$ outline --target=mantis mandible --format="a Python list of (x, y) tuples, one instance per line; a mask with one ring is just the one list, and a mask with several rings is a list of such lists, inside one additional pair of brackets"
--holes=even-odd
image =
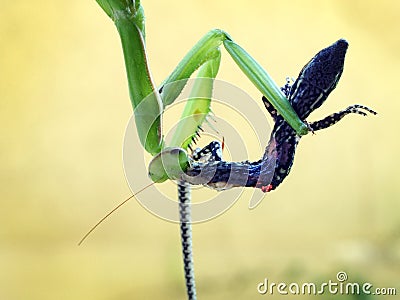
[[(339, 57), (338, 69), (332, 72), (333, 78), (328, 78), (326, 89), (315, 96), (310, 104), (306, 100), (312, 100), (300, 95), (304, 90), (304, 84), (311, 86), (314, 78), (309, 75), (307, 68), (317, 70), (317, 55), (302, 71), (292, 87), (288, 86), (282, 91), (260, 65), (224, 31), (217, 29), (212, 30), (200, 39), (158, 88), (154, 82), (147, 64), (144, 11), (139, 0), (96, 0), (103, 10), (115, 23), (121, 39), (128, 81), (130, 99), (133, 107), (138, 136), (145, 150), (154, 157), (149, 166), (149, 177), (156, 183), (168, 180), (178, 180), (178, 187), (181, 234), (187, 294), (189, 300), (196, 300), (196, 293), (193, 265), (190, 208), (190, 184), (201, 184), (221, 190), (235, 186), (250, 186), (259, 188), (265, 192), (275, 189), (289, 173), (293, 160), (295, 147), (301, 136), (306, 135), (310, 130), (314, 131), (329, 127), (349, 113), (366, 114), (362, 110), (373, 113), (375, 112), (363, 106), (354, 106), (314, 123), (307, 124), (303, 121), (313, 110), (319, 107), (335, 87), (343, 69), (344, 54), (348, 43), (339, 39), (336, 49), (342, 54), (334, 54)], [(220, 154), (221, 144), (214, 142), (189, 156), (187, 151), (210, 111), (213, 83), (219, 69), (222, 45), (239, 67), (261, 93), (265, 106), (276, 123), (268, 146), (263, 158), (259, 161), (253, 163), (247, 162), (238, 164), (223, 162)], [(196, 81), (184, 109), (177, 129), (169, 145), (164, 141), (162, 129), (162, 117), (165, 107), (173, 103), (185, 86), (187, 81), (196, 70), (198, 78), (211, 79)], [(248, 178), (240, 183), (227, 184), (228, 180), (223, 177), (235, 167)], [(216, 175), (206, 182), (202, 181), (203, 177), (197, 175), (211, 166)], [(248, 179), (251, 172), (257, 172), (253, 179)]]

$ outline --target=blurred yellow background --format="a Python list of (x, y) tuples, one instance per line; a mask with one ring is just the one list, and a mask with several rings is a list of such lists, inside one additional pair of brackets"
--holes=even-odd
[[(150, 65), (156, 82), (160, 83), (196, 41), (211, 28), (222, 28), (259, 61), (279, 84), (284, 84), (286, 75), (296, 77), (301, 68), (316, 52), (344, 36), (350, 43), (344, 73), (337, 88), (326, 103), (309, 120), (316, 120), (355, 103), (366, 104), (379, 112), (377, 117), (350, 116), (332, 128), (304, 138), (300, 144), (293, 169), (286, 181), (275, 191), (267, 195), (257, 209), (249, 211), (246, 195), (219, 218), (194, 226), (195, 264), (199, 299), (259, 299), (256, 285), (267, 277), (274, 282), (333, 281), (338, 271), (347, 271), (350, 281), (368, 281), (379, 287), (400, 287), (400, 190), (398, 170), (400, 111), (399, 91), (400, 49), (399, 27), (400, 1), (250, 1), (165, 1), (143, 0), (147, 21), (147, 43)], [(107, 211), (130, 194), (122, 167), (122, 139), (131, 111), (120, 42), (113, 24), (94, 1), (3, 1), (0, 13), (1, 176), (0, 243), (0, 300), (31, 299), (185, 299), (178, 225), (153, 217), (134, 200), (114, 215), (80, 248), (76, 243), (85, 231)], [(218, 77), (238, 85), (258, 100), (259, 95), (223, 50), (222, 68)]]

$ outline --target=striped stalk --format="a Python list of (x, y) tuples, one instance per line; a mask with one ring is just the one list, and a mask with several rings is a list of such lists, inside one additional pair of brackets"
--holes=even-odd
[(185, 281), (188, 298), (188, 300), (197, 300), (196, 291), (194, 269), (192, 246), (191, 214), (191, 189), (190, 184), (182, 180), (178, 182), (179, 215), (180, 219), (180, 228), (183, 259)]

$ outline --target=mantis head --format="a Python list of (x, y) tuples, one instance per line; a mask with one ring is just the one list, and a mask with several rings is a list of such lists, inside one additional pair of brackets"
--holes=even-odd
[(189, 159), (187, 153), (184, 149), (176, 147), (167, 147), (152, 159), (149, 165), (149, 176), (153, 182), (158, 183), (164, 182), (168, 179), (173, 179), (171, 180), (179, 179), (189, 165)]

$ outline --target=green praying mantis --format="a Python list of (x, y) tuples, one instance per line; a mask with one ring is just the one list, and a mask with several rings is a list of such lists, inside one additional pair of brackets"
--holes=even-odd
[[(145, 20), (143, 8), (139, 0), (96, 0), (105, 13), (112, 19), (118, 31), (121, 40), (127, 75), (130, 98), (133, 108), (136, 127), (140, 141), (144, 149), (154, 157), (148, 168), (150, 178), (155, 184), (169, 180), (178, 180), (179, 196), (185, 201), (180, 203), (181, 229), (186, 283), (188, 299), (196, 299), (196, 291), (194, 281), (193, 260), (191, 252), (191, 230), (189, 197), (190, 185), (181, 180), (181, 175), (188, 167), (191, 159), (187, 153), (187, 149), (211, 110), (210, 108), (213, 88), (213, 81), (217, 75), (220, 64), (222, 45), (242, 71), (254, 85), (271, 103), (276, 110), (296, 132), (299, 136), (306, 135), (309, 131), (308, 126), (300, 119), (287, 99), (265, 70), (241, 47), (224, 31), (217, 29), (212, 30), (200, 39), (159, 87), (154, 83), (147, 61), (145, 37)], [(169, 143), (165, 143), (162, 127), (162, 118), (165, 108), (175, 101), (184, 88), (188, 80), (197, 70), (196, 78), (210, 80), (201, 80), (195, 81), (188, 100), (183, 110), (177, 129)], [(103, 218), (89, 233), (101, 222)]]
[(103, 10), (114, 22), (120, 35), (125, 61), (130, 97), (133, 108), (138, 135), (141, 143), (147, 152), (154, 156), (164, 152), (164, 164), (168, 164), (167, 168), (159, 165), (156, 159), (150, 165), (150, 176), (153, 182), (162, 182), (168, 179), (175, 179), (179, 176), (173, 171), (178, 167), (184, 167), (188, 160), (180, 154), (178, 161), (180, 166), (171, 166), (165, 150), (175, 146), (186, 150), (194, 136), (210, 111), (210, 107), (213, 84), (213, 80), (201, 81), (193, 87), (192, 94), (184, 109), (177, 129), (170, 144), (166, 145), (163, 138), (161, 122), (163, 112), (166, 107), (174, 102), (194, 72), (198, 71), (197, 78), (207, 78), (214, 79), (217, 75), (220, 63), (221, 53), (220, 47), (223, 46), (244, 73), (264, 96), (268, 98), (274, 107), (295, 130), (300, 135), (308, 134), (308, 127), (298, 116), (280, 89), (264, 69), (224, 31), (217, 29), (212, 30), (199, 40), (178, 65), (168, 78), (163, 81), (161, 88), (157, 89), (147, 64), (147, 58), (145, 42), (145, 24), (144, 11), (140, 1), (118, 0), (96, 0)]

